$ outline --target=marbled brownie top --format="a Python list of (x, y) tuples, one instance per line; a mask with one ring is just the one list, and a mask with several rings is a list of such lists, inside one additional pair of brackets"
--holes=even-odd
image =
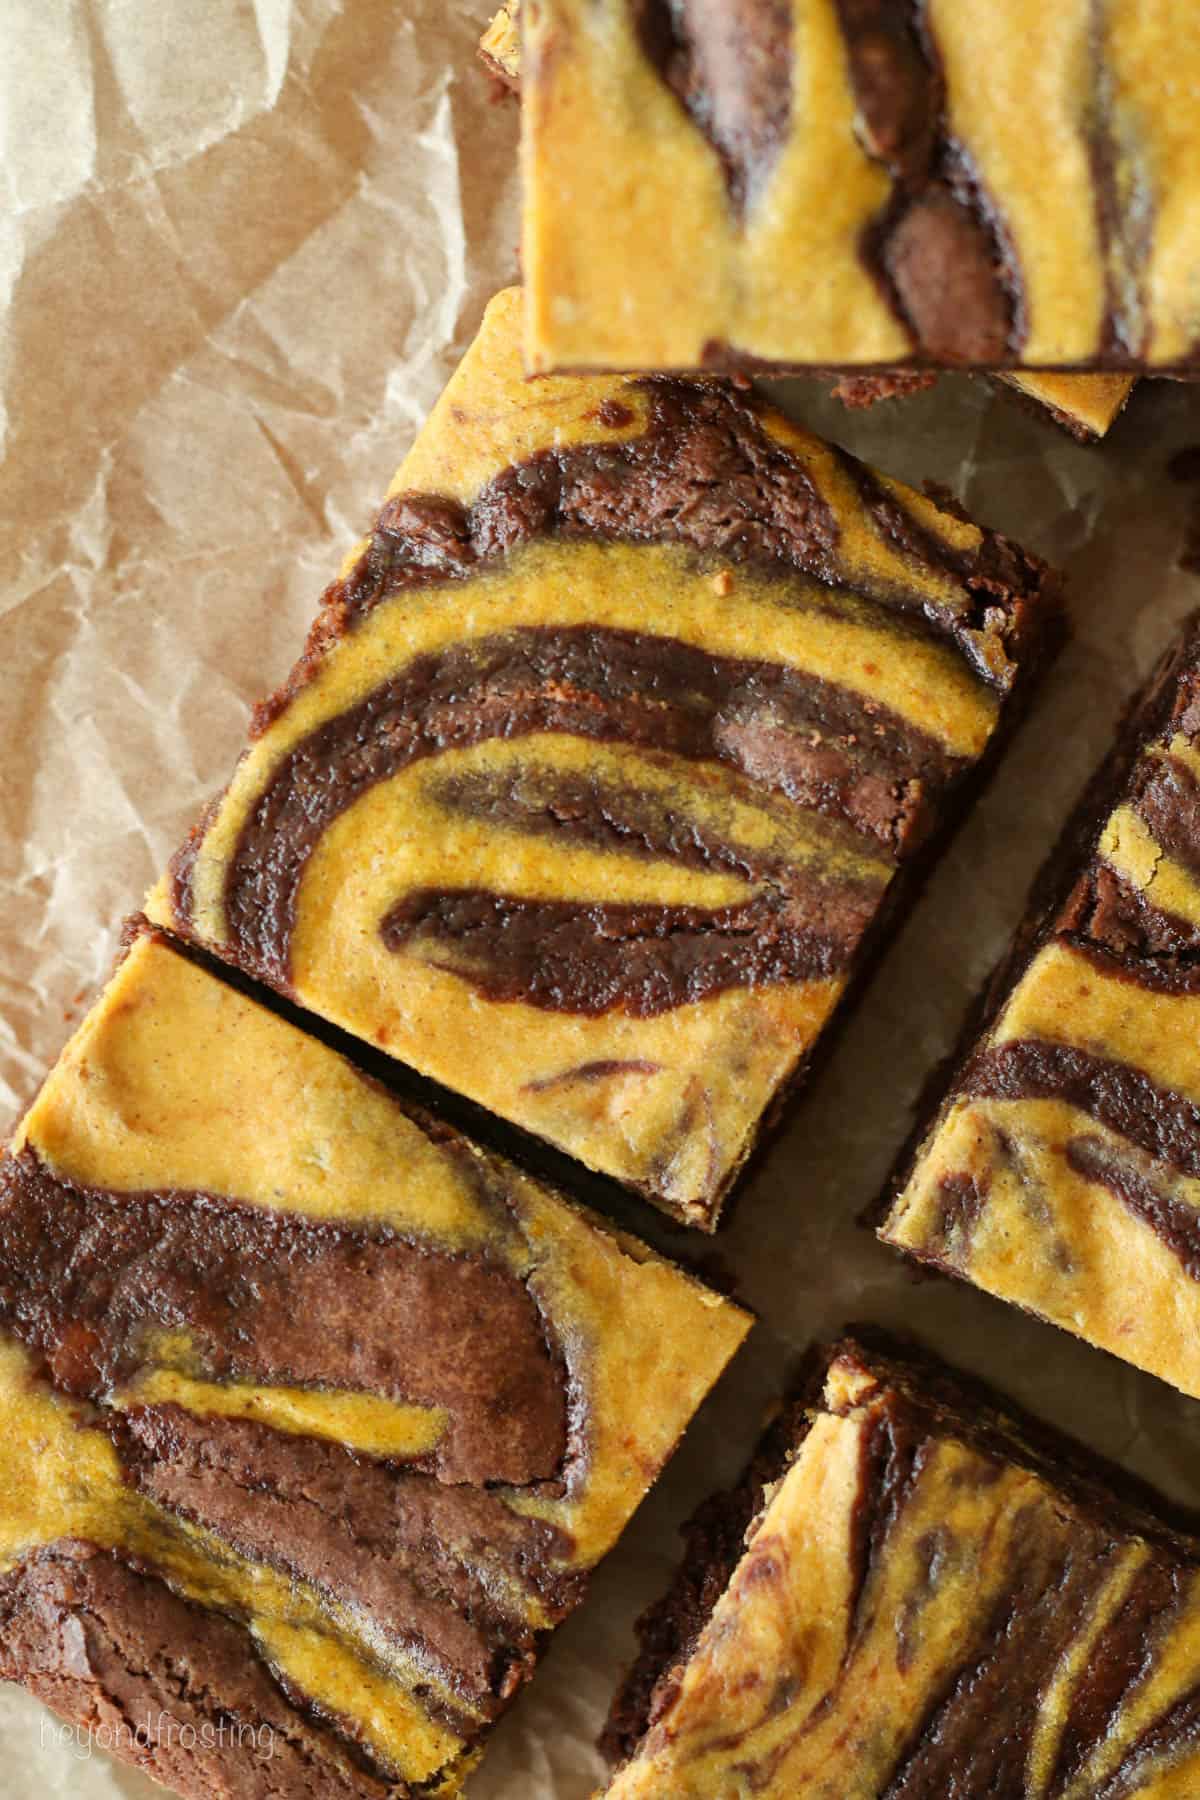
[(1010, 0), (993, 5), (937, 0), (539, 0), (528, 8), (523, 49), (524, 264), (528, 285), (527, 348), (531, 369), (953, 365), (1188, 370), (1200, 356), (1200, 226), (1196, 204), (1198, 131), (1192, 98), (1200, 81), (1200, 18), (1187, 0)]
[(1055, 608), (1045, 569), (1011, 545), (861, 465), (726, 383), (612, 379), (523, 382), (516, 337), (519, 294), (501, 294), (400, 472), (372, 536), (334, 587), (290, 684), (263, 708), (244, 759), (149, 903), (151, 914), (336, 1022), (699, 1224), (710, 1226), (772, 1100), (805, 1063), (842, 994), (897, 871), (952, 809), (955, 788), (989, 748), (1010, 695), (1037, 659)]
[[(102, 1701), (154, 1666), (150, 1646), (138, 1662), (138, 1618), (156, 1618), (164, 1656), (210, 1640), (236, 1645), (207, 1710), (234, 1709), (241, 1690), (271, 1691), (275, 1715), (301, 1735), (317, 1719), (321, 1750), (405, 1791), (455, 1793), (484, 1730), (532, 1669), (544, 1633), (578, 1603), (589, 1568), (610, 1548), (749, 1324), (739, 1309), (452, 1132), (408, 1111), (336, 1055), (154, 938), (143, 934), (62, 1056), (0, 1166), (0, 1613), (11, 1621), (0, 1668), (75, 1716), (92, 1703), (63, 1690), (81, 1675), (70, 1594), (99, 1636), (90, 1663)], [(199, 1706), (200, 1682), (180, 1690)]]
[(1124, 731), (1112, 759), (1085, 800), (1061, 860), (1059, 899), (1025, 928), (1012, 977), (934, 1117), (881, 1230), (887, 1241), (1028, 1309), (1200, 1396), (1200, 636), (1194, 620)]
[(1200, 1543), (1176, 1532), (1138, 1498), (1118, 1495), (1078, 1449), (1007, 1413), (999, 1399), (941, 1367), (907, 1363), (850, 1341), (833, 1353), (817, 1402), (795, 1419), (796, 1445), (748, 1533), (744, 1552), (683, 1663), (662, 1672), (645, 1735), (606, 1793), (613, 1800), (733, 1800), (734, 1795), (779, 1800), (971, 1800), (1186, 1800), (1199, 1790)]
[[(1026, 399), (1035, 403), (1082, 442), (1104, 437), (1124, 407), (1136, 382), (1134, 377), (1117, 374), (1075, 374), (1033, 370), (1011, 371), (1002, 377)], [(516, 94), (521, 86), (521, 0), (507, 0), (490, 22), (480, 41), (480, 55), (496, 81)], [(850, 406), (868, 405), (881, 398), (898, 397), (932, 384), (937, 377), (930, 371), (911, 367), (862, 375), (846, 374), (837, 384), (834, 392)]]

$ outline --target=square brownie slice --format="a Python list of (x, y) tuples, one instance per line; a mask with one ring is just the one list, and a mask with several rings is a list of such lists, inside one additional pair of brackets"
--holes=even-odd
[(710, 1501), (688, 1528), (688, 1552), (671, 1591), (639, 1624), (643, 1650), (614, 1706), (607, 1746), (624, 1760), (606, 1792), (610, 1800), (726, 1800), (750, 1793), (765, 1800), (967, 1800), (1123, 1800), (1200, 1793), (1196, 1667), (1200, 1646), (1200, 1544), (1145, 1490), (934, 1359), (876, 1338), (848, 1338), (828, 1353), (805, 1393), (777, 1419), (739, 1490)]
[(971, 368), (1183, 373), (1197, 368), (1200, 316), (1197, 306), (1196, 129), (1189, 96), (1200, 82), (1200, 41), (1192, 9), (1110, 0), (1099, 17), (1088, 0), (1021, 6), (942, 0), (538, 0), (524, 9), (522, 52), (523, 264), (528, 285), (527, 356), (530, 371), (600, 370)]
[(807, 1067), (854, 973), (912, 882), (913, 859), (966, 804), (972, 777), (996, 750), (1059, 624), (1056, 583), (1036, 559), (802, 431), (749, 392), (719, 381), (523, 380), (517, 341), (518, 292), (501, 294), (401, 470), (369, 541), (329, 592), (305, 653), (283, 691), (259, 710), (248, 752), (148, 903), (153, 917), (308, 1007), (701, 1227), (711, 1228), (764, 1119)]
[(1093, 781), (1038, 888), (1026, 922), (978, 1008), (978, 1021), (890, 1201), (879, 1235), (900, 1249), (1020, 1306), (1200, 1397), (1200, 623), (1193, 617), (1126, 720), (1114, 751)]
[(0, 1163), (0, 1677), (23, 1683), (79, 1729), (189, 1797), (457, 1795), (491, 1725), (531, 1673), (551, 1629), (570, 1613), (750, 1324), (747, 1315), (674, 1267), (445, 1127), (405, 1107), (336, 1054), (145, 932), (65, 1051)]

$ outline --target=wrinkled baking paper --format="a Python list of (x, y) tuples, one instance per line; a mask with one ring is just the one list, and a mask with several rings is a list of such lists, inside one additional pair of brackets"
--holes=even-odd
[[(248, 705), (290, 665), (322, 587), (367, 520), (493, 291), (516, 272), (515, 106), (494, 104), (473, 56), (485, 0), (0, 0), (0, 607), (7, 641), (0, 690), (0, 1111), (15, 1116), (110, 963), (117, 929), (241, 747)], [(959, 837), (814, 1088), (741, 1201), (717, 1246), (764, 1323), (497, 1736), (470, 1794), (480, 1800), (584, 1800), (601, 1773), (591, 1745), (640, 1609), (664, 1584), (680, 1518), (745, 1459), (764, 1408), (807, 1339), (853, 1317), (914, 1325), (933, 1343), (1180, 1496), (1200, 1503), (1200, 1405), (964, 1287), (913, 1281), (899, 1259), (853, 1226), (903, 1134), (915, 1091), (1018, 917), (1029, 878), (1110, 733), (1120, 702), (1200, 594), (1200, 582), (1174, 568), (1191, 496), (1165, 476), (1168, 453), (1200, 436), (1200, 402), (1187, 387), (1143, 383), (1106, 446), (1080, 448), (985, 385), (945, 380), (934, 394), (849, 416), (811, 383), (784, 390), (798, 414), (903, 477), (944, 481), (979, 515), (1068, 568), (1077, 635), (985, 801)], [(0, 1690), (0, 1786), (7, 1800), (97, 1800), (159, 1792), (80, 1743), (63, 1744), (49, 1715), (16, 1690)], [(684, 1239), (645, 1213), (657, 1242)]]

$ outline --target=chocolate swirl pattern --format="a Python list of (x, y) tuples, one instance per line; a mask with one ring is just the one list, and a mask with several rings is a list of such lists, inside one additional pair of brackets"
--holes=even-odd
[[(1125, 406), (1136, 380), (1124, 374), (1070, 374), (1026, 369), (1009, 371), (998, 377), (1035, 412), (1044, 412), (1077, 439), (1087, 442), (1105, 436)], [(738, 71), (749, 57), (763, 87), (778, 86), (780, 33), (787, 34), (786, 9), (757, 14), (751, 9), (711, 10), (717, 34), (709, 47), (716, 79), (725, 78), (724, 92), (736, 103), (739, 93)], [(875, 110), (877, 127), (883, 124), (887, 74), (898, 56), (917, 57), (917, 37), (900, 13), (887, 18), (873, 44), (860, 39), (855, 65), (856, 92), (865, 111)], [(509, 0), (494, 17), (480, 41), (480, 55), (498, 84), (515, 94), (521, 87), (520, 0)], [(681, 80), (690, 67), (688, 58), (664, 57), (664, 46), (680, 47), (680, 33), (673, 18), (645, 12), (645, 42), (661, 66), (665, 59), (669, 76), (700, 129), (705, 129), (704, 80)], [(927, 386), (937, 378), (929, 370), (894, 369), (877, 374), (844, 374), (833, 392), (850, 407), (862, 407)], [(776, 118), (786, 114), (788, 98), (785, 79), (783, 97), (767, 114)], [(903, 114), (891, 133), (898, 145), (904, 137)], [(767, 29), (755, 41), (755, 16), (763, 19)], [(764, 173), (764, 157), (755, 158), (759, 181)], [(859, 13), (860, 28), (868, 14)]]
[(731, 1519), (758, 1507), (744, 1545), (732, 1536), (728, 1569), (707, 1570), (710, 1604), (681, 1650), (674, 1638), (676, 1612), (688, 1590), (688, 1569), (647, 1623), (645, 1650), (615, 1715), (635, 1736), (630, 1755), (606, 1791), (611, 1800), (712, 1800), (739, 1792), (783, 1800), (945, 1800), (945, 1795), (1003, 1795), (1006, 1800), (1182, 1800), (1200, 1785), (1196, 1659), (1200, 1646), (1200, 1542), (1176, 1533), (1139, 1500), (1119, 1499), (1076, 1447), (1002, 1411), (1002, 1402), (937, 1365), (922, 1367), (847, 1341), (832, 1354), (821, 1391), (778, 1424), (742, 1494), (708, 1503), (709, 1535), (723, 1504)]
[[(213, 1748), (235, 1793), (255, 1758), (269, 1760), (273, 1795), (454, 1795), (477, 1758), (485, 1731), (533, 1669), (548, 1631), (568, 1614), (748, 1326), (745, 1315), (444, 1128), (411, 1114), (332, 1053), (215, 979), (155, 936), (142, 935), (61, 1059), (0, 1165), (0, 1668), (71, 1718), (153, 1719), (158, 1709), (210, 1740), (220, 1719), (244, 1725)], [(183, 1794), (215, 1793), (216, 1777), (153, 1735), (125, 1751)]]
[(882, 1229), (886, 1240), (1027, 1308), (1192, 1393), (1200, 1395), (1200, 1056), (1200, 635), (1194, 621), (1168, 664), (1156, 677), (1109, 764), (1087, 796), (1061, 863), (1059, 902), (1026, 928), (988, 1025), (942, 1103)]
[(956, 804), (964, 779), (987, 753), (1055, 618), (1046, 572), (1011, 546), (857, 464), (726, 384), (577, 379), (525, 386), (516, 345), (517, 293), (502, 295), (399, 475), (372, 536), (333, 588), (289, 685), (263, 708), (243, 762), (148, 904), (152, 915), (336, 1022), (699, 1224), (709, 1227), (771, 1101), (808, 1061), (908, 863)]
[[(1200, 234), (1195, 203), (1196, 127), (1186, 96), (1200, 78), (1200, 35), (1193, 9), (1174, 0), (1009, 0), (1004, 6), (974, 7), (948, 0), (543, 0), (527, 10), (521, 47), (528, 353), (533, 369), (693, 369), (707, 366), (1073, 368), (1128, 372), (1195, 369), (1200, 351)], [(510, 19), (498, 65), (511, 80), (519, 62)]]

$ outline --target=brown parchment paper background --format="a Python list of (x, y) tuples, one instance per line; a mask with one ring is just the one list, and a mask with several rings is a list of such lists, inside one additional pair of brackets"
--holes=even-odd
[[(291, 662), (322, 587), (362, 528), (493, 291), (516, 272), (515, 107), (493, 104), (472, 56), (487, 0), (0, 0), (0, 1094), (0, 1129), (17, 1115), (111, 961), (117, 928), (241, 747), (248, 706)], [(1105, 447), (1078, 447), (985, 386), (946, 380), (936, 393), (852, 417), (807, 383), (786, 390), (796, 412), (895, 473), (947, 482), (979, 517), (1022, 538), (1069, 570), (1076, 635), (1014, 751), (883, 965), (834, 1058), (745, 1194), (718, 1246), (763, 1323), (494, 1743), (470, 1794), (477, 1800), (584, 1800), (601, 1773), (590, 1744), (631, 1641), (631, 1618), (664, 1584), (680, 1518), (745, 1459), (767, 1403), (808, 1338), (855, 1316), (914, 1325), (942, 1349), (1183, 1498), (1200, 1503), (1200, 1405), (964, 1288), (913, 1281), (897, 1259), (853, 1226), (904, 1133), (914, 1093), (1019, 915), (1027, 882), (1110, 732), (1120, 701), (1200, 594), (1200, 582), (1174, 568), (1190, 495), (1165, 477), (1168, 453), (1200, 436), (1200, 396), (1166, 383), (1143, 385)], [(0, 1688), (0, 1789), (6, 1800), (102, 1800), (161, 1791), (57, 1742), (48, 1715), (16, 1690)], [(644, 1213), (657, 1242), (682, 1240)]]

